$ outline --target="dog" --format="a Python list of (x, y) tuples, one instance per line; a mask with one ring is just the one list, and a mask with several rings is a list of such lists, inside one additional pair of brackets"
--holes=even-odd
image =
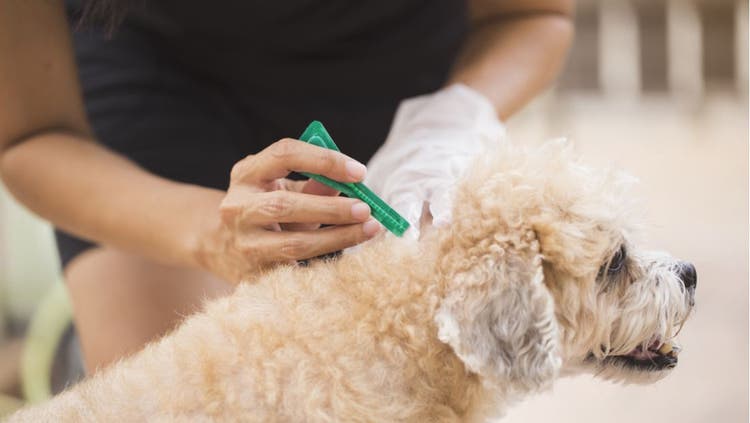
[(521, 398), (546, 389), (560, 376), (589, 372), (609, 380), (644, 383), (660, 380), (676, 366), (680, 349), (674, 339), (693, 309), (697, 277), (694, 267), (665, 253), (642, 251), (636, 244), (628, 189), (633, 179), (619, 172), (592, 169), (579, 163), (566, 143), (553, 142), (532, 149), (505, 143), (479, 158), (455, 188), (452, 224), (423, 230), (419, 242), (383, 235), (346, 255), (306, 266), (283, 265), (238, 286), (231, 296), (213, 301), (169, 335), (41, 405), (17, 412), (10, 422), (83, 421), (433, 422), (482, 421), (499, 416)]

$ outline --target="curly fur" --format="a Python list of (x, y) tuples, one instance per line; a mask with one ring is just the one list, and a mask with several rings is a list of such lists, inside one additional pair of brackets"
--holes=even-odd
[[(384, 236), (334, 261), (318, 262), (307, 267), (284, 266), (239, 286), (232, 296), (214, 301), (170, 335), (42, 405), (19, 412), (10, 421), (293, 421), (411, 421), (416, 422), (481, 421), (501, 413), (511, 402), (550, 386), (558, 375), (588, 371), (616, 380), (651, 381), (668, 372), (633, 370), (609, 363), (605, 358), (649, 345), (654, 339), (671, 340), (691, 309), (692, 297), (677, 276), (678, 261), (664, 254), (641, 252), (632, 244), (625, 190), (630, 178), (613, 172), (597, 172), (574, 161), (564, 143), (554, 142), (532, 151), (506, 145), (480, 158), (456, 190), (453, 225), (425, 231), (419, 243)], [(623, 272), (610, 276), (600, 271), (623, 244), (629, 252)]]

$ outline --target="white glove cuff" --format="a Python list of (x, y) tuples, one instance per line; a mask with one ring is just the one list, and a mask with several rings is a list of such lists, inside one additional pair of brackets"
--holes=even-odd
[(460, 113), (454, 113), (466, 118), (473, 118), (474, 121), (472, 126), (476, 128), (483, 128), (490, 122), (498, 123), (502, 127), (501, 123), (497, 117), (495, 108), (488, 98), (472, 88), (464, 84), (456, 83), (445, 88), (435, 93), (436, 103), (450, 107), (455, 110), (460, 108)]
[(408, 99), (403, 102), (395, 119), (392, 132), (389, 136), (389, 140), (398, 140), (405, 138), (412, 140), (419, 138), (422, 132), (438, 133), (442, 132), (447, 134), (456, 130), (473, 132), (488, 141), (496, 141), (505, 135), (505, 128), (496, 115), (495, 108), (489, 100), (477, 91), (463, 84), (453, 84), (435, 93)]

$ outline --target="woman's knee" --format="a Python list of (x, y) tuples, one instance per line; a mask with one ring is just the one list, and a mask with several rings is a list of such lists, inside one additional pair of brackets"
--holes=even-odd
[(232, 286), (207, 273), (184, 268), (162, 265), (135, 255), (109, 248), (94, 248), (83, 253), (66, 265), (65, 274), (74, 310), (76, 325), (80, 336), (88, 371), (96, 369), (139, 350), (147, 343), (159, 337), (176, 326), (184, 317), (197, 311), (205, 300), (228, 294)]

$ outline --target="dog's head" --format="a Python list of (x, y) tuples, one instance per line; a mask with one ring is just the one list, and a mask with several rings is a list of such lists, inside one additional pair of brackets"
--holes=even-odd
[(522, 393), (546, 387), (560, 372), (588, 370), (611, 379), (630, 381), (653, 381), (663, 376), (677, 364), (678, 347), (672, 342), (692, 308), (696, 279), (694, 266), (662, 253), (642, 251), (633, 243), (627, 189), (632, 179), (617, 172), (592, 170), (573, 159), (566, 142), (551, 142), (536, 150), (505, 146), (478, 160), (456, 191), (452, 225), (437, 231), (440, 277), (444, 284), (444, 293), (435, 319), (441, 341), (448, 343), (470, 371), (477, 373), (485, 384)]

